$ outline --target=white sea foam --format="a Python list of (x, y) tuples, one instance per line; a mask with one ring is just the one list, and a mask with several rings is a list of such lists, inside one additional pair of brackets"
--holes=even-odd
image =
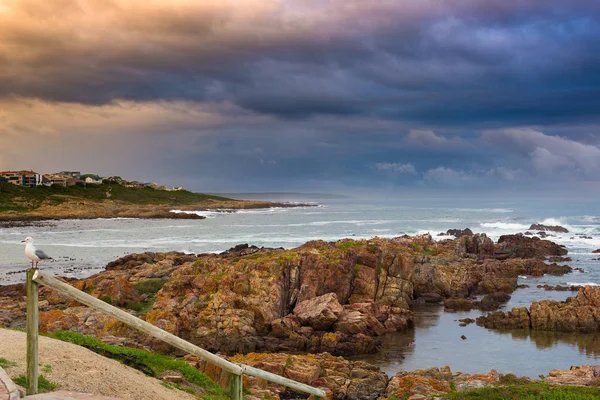
[(528, 229), (530, 225), (521, 224), (517, 223), (499, 222), (495, 222), (491, 223), (480, 223), (481, 228), (487, 228), (504, 230), (517, 231), (527, 230)]
[(591, 282), (586, 282), (582, 283), (578, 282), (567, 282), (567, 286), (600, 286), (600, 284)]

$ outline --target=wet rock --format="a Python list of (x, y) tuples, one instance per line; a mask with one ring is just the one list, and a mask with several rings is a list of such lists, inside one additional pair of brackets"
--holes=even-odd
[(572, 258), (570, 257), (566, 257), (552, 256), (548, 258), (548, 261), (552, 263), (568, 262), (572, 262)]
[(556, 225), (556, 226), (545, 225), (541, 224), (532, 224), (529, 229), (531, 230), (546, 231), (557, 232), (564, 233), (568, 233), (569, 231), (565, 228), (561, 226)]
[(414, 303), (419, 304), (428, 303), (437, 304), (443, 301), (443, 298), (441, 294), (437, 293), (422, 293), (415, 299)]
[(594, 254), (600, 253), (600, 249), (595, 249), (597, 250), (592, 251), (592, 253), (596, 253)]
[(521, 289), (527, 288), (531, 287), (527, 284), (520, 284), (516, 286), (518, 287), (516, 288)]
[(451, 298), (444, 301), (445, 311), (468, 311), (473, 308), (473, 304), (470, 300), (462, 298)]
[(469, 318), (464, 318), (466, 319), (461, 319), (457, 320), (461, 323), (458, 325), (463, 326), (467, 326), (469, 324), (477, 322), (473, 319)]
[(529, 310), (525, 308), (514, 308), (509, 312), (497, 312), (477, 319), (477, 324), (488, 328), (507, 329), (530, 328), (536, 330), (571, 332), (591, 333), (600, 331), (600, 287), (587, 286), (579, 290), (576, 297), (570, 297), (562, 302), (547, 300), (532, 303)]
[(483, 311), (491, 311), (495, 310), (499, 308), (501, 303), (504, 303), (510, 300), (511, 296), (504, 292), (493, 292), (495, 293), (486, 294), (482, 299), (479, 304), (479, 308)]
[(556, 244), (550, 241), (544, 240), (537, 238), (532, 238), (519, 234), (514, 235), (504, 235), (500, 237), (495, 247), (495, 256), (500, 259), (513, 258), (543, 258), (547, 256), (565, 256), (568, 252), (565, 246)]
[(467, 338), (465, 335), (461, 335), (461, 339), (464, 340), (468, 339)]
[(453, 236), (457, 238), (459, 238), (463, 236), (472, 236), (473, 234), (472, 230), (468, 228), (464, 229), (450, 229), (444, 234), (448, 236)]
[(514, 308), (508, 312), (503, 312), (499, 311), (486, 316), (478, 317), (476, 320), (477, 325), (492, 329), (530, 329), (531, 323), (528, 309), (524, 307), (519, 308)]
[(551, 290), (558, 291), (577, 291), (583, 287), (584, 286), (578, 286), (574, 285), (568, 286), (563, 286), (559, 285), (553, 286), (546, 284), (542, 285), (537, 285), (537, 288), (542, 288), (547, 291), (553, 291)]

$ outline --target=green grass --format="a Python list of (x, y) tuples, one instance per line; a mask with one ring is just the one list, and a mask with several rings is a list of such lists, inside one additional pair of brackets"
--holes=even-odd
[[(42, 393), (51, 392), (56, 390), (58, 386), (57, 384), (49, 381), (42, 375), (38, 375), (38, 393)], [(24, 376), (20, 376), (14, 379), (13, 378), (14, 383), (23, 387), (27, 387), (27, 378)]]
[(2, 368), (6, 368), (13, 367), (17, 365), (15, 362), (0, 357), (0, 367)]
[(360, 246), (361, 243), (356, 241), (350, 240), (346, 240), (348, 241), (339, 242), (335, 244), (336, 247), (341, 250), (345, 250), (344, 251), (355, 247)]
[(48, 373), (52, 372), (52, 368), (53, 369), (51, 365), (49, 364), (47, 364), (43, 366), (41, 370), (43, 371), (41, 372)]
[(600, 398), (600, 389), (594, 388), (570, 386), (551, 386), (539, 382), (527, 384), (515, 385), (501, 387), (492, 387), (466, 391), (449, 393), (443, 396), (450, 400), (472, 400), (476, 399), (499, 400), (510, 400), (514, 399), (525, 400), (591, 400)]
[(152, 307), (156, 299), (155, 298), (151, 298), (151, 299), (145, 302), (136, 302), (132, 301), (127, 303), (125, 307), (126, 308), (138, 312), (138, 315), (142, 315), (145, 314), (152, 309)]
[(137, 349), (110, 345), (102, 342), (95, 337), (83, 335), (72, 331), (59, 331), (48, 334), (48, 336), (57, 339), (75, 344), (89, 349), (108, 358), (115, 359), (129, 366), (137, 369), (150, 376), (158, 378), (166, 371), (179, 371), (185, 379), (186, 383), (180, 387), (169, 384), (180, 389), (185, 391), (189, 391), (195, 387), (199, 387), (204, 389), (209, 395), (202, 397), (208, 399), (226, 399), (226, 393), (203, 373), (190, 365), (183, 360), (172, 357)]
[(169, 279), (149, 279), (147, 280), (141, 281), (133, 285), (133, 288), (141, 295), (145, 294), (151, 296), (155, 296)]
[(146, 187), (141, 189), (129, 188), (116, 184), (90, 185), (83, 187), (77, 185), (69, 187), (54, 186), (50, 187), (42, 186), (35, 188), (28, 188), (15, 185), (10, 183), (0, 182), (0, 212), (10, 211), (19, 212), (25, 212), (38, 208), (44, 200), (48, 200), (57, 205), (65, 201), (67, 197), (79, 198), (83, 201), (102, 201), (107, 199), (106, 193), (110, 192), (110, 199), (137, 204), (160, 204), (183, 205), (199, 203), (207, 200), (230, 201), (234, 200), (222, 197), (184, 191), (164, 191)]

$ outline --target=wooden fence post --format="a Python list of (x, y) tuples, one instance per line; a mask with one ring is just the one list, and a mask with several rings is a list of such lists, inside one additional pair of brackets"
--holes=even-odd
[(230, 374), (230, 396), (231, 400), (243, 400), (243, 375), (240, 375)]
[(30, 268), (27, 272), (27, 282), (26, 286), (27, 292), (27, 374), (27, 386), (26, 391), (27, 395), (34, 395), (38, 393), (38, 320), (38, 283), (33, 280), (33, 276), (36, 270)]

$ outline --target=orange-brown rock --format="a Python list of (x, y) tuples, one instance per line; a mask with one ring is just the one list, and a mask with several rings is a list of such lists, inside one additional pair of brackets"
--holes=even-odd
[[(337, 355), (375, 352), (381, 335), (387, 332), (407, 329), (412, 323), (411, 305), (416, 297), (425, 296), (430, 299), (456, 298), (463, 299), (473, 295), (514, 291), (518, 275), (541, 275), (552, 271), (567, 272), (563, 267), (547, 264), (541, 259), (510, 258), (502, 261), (495, 258), (497, 249), (486, 235), (468, 233), (455, 240), (433, 241), (430, 235), (404, 236), (391, 239), (352, 240), (346, 239), (333, 243), (313, 241), (291, 250), (261, 248), (243, 245), (222, 254), (187, 255), (180, 253), (149, 253), (129, 255), (109, 264), (104, 272), (70, 284), (105, 301), (129, 310), (157, 326), (210, 350), (231, 354), (258, 351), (330, 352)], [(123, 336), (158, 350), (170, 351), (169, 347), (135, 332), (111, 320), (106, 321), (97, 313), (68, 300), (47, 289), (40, 291), (40, 298), (47, 301), (50, 309), (62, 308), (65, 315), (49, 318), (43, 329), (52, 330), (68, 326), (69, 321), (80, 324), (69, 328), (99, 336)], [(517, 238), (506, 241), (508, 248), (519, 246), (533, 249), (535, 254), (559, 252), (551, 242)], [(2, 302), (3, 293), (0, 287), (0, 320), (12, 326), (23, 326), (22, 312)], [(13, 289), (9, 295), (24, 300)]]
[(459, 372), (453, 374), (448, 366), (440, 368), (434, 367), (425, 370), (405, 371), (401, 371), (391, 378), (387, 386), (385, 399), (410, 398), (422, 398), (427, 400), (438, 397), (443, 398), (444, 394), (451, 392), (453, 386), (456, 391), (460, 391), (497, 385), (500, 381), (501, 376), (494, 369), (487, 374), (478, 374), (472, 375)]
[(597, 386), (600, 381), (600, 365), (589, 365), (585, 366), (573, 366), (568, 370), (554, 369), (549, 372), (548, 376), (544, 378), (545, 382), (552, 385), (562, 385), (585, 386)]
[[(268, 371), (312, 386), (321, 388), (330, 394), (332, 399), (363, 400), (374, 400), (385, 393), (388, 380), (387, 375), (371, 364), (359, 361), (351, 361), (325, 353), (302, 355), (293, 355), (282, 353), (251, 353), (244, 355), (237, 355), (229, 359), (233, 362), (241, 363)], [(244, 386), (248, 391), (250, 397), (277, 399), (291, 393), (290, 389), (258, 378), (244, 376)], [(225, 388), (228, 383), (228, 374), (190, 355), (188, 360)]]
[(499, 312), (477, 319), (477, 324), (490, 328), (502, 329), (529, 328), (536, 330), (589, 333), (600, 331), (600, 287), (587, 286), (579, 290), (575, 297), (570, 297), (563, 301), (544, 300), (532, 303), (529, 310), (524, 307), (507, 312)]
[(328, 330), (334, 322), (336, 322), (344, 310), (344, 307), (338, 302), (336, 293), (328, 293), (309, 300), (302, 301), (295, 306), (293, 313), (299, 320), (302, 324), (311, 326), (316, 330)]

